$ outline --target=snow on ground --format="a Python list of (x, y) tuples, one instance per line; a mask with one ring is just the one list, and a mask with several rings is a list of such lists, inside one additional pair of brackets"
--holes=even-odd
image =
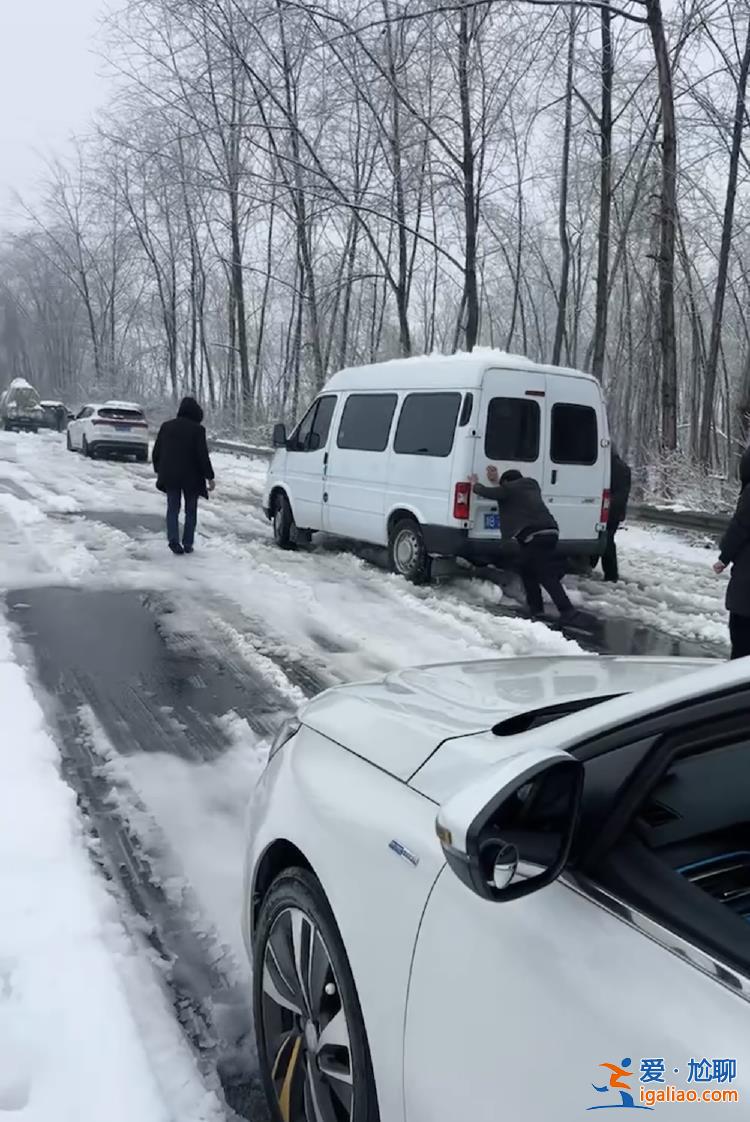
[[(298, 669), (323, 686), (374, 676), (405, 665), (450, 660), (578, 651), (578, 646), (540, 624), (492, 614), (504, 596), (490, 580), (463, 579), (429, 588), (415, 588), (354, 553), (323, 541), (311, 550), (277, 551), (259, 504), (267, 464), (217, 453), (217, 492), (201, 508), (195, 556), (172, 558), (159, 526), (165, 509), (150, 466), (92, 461), (70, 454), (57, 434), (0, 434), (0, 585), (10, 588), (51, 585), (131, 589), (162, 593), (174, 609), (162, 622), (165, 632), (194, 638), (195, 650), (233, 659), (266, 683), (291, 710), (304, 696)], [(0, 1109), (20, 1109), (22, 1118), (91, 1119), (214, 1118), (217, 1105), (201, 1084), (155, 977), (117, 918), (116, 903), (92, 873), (71, 793), (55, 773), (56, 754), (22, 673), (9, 659), (7, 644), (0, 656), (0, 687), (14, 691), (6, 710), (18, 715), (18, 727), (0, 746), (0, 900), (0, 1027), (0, 1049), (17, 1057), (4, 1081), (0, 1064)], [(239, 924), (245, 809), (268, 744), (231, 712), (223, 717), (230, 749), (214, 763), (192, 763), (160, 751), (117, 756), (91, 714), (89, 725), (118, 809), (157, 860), (156, 874), (165, 890), (191, 902), (199, 929), (212, 929), (246, 980)], [(631, 618), (680, 636), (726, 644), (725, 581), (711, 572), (714, 553), (664, 531), (626, 525), (618, 536), (623, 582), (613, 587), (597, 579), (567, 579), (577, 602), (593, 613)], [(165, 1114), (164, 1101), (180, 1104), (180, 1111)]]
[(171, 1122), (177, 1118), (205, 1122), (224, 1117), (216, 1096), (206, 1089), (153, 970), (118, 916), (118, 904), (94, 869), (73, 793), (60, 776), (58, 750), (45, 729), (43, 718), (23, 669), (13, 661), (6, 625), (0, 618), (0, 706), (4, 724), (0, 747), (0, 1090), (0, 1112), (9, 1112), (21, 1122), (134, 1122)]
[(717, 576), (711, 568), (719, 553), (708, 538), (701, 544), (693, 544), (674, 532), (634, 524), (622, 526), (617, 536), (621, 581), (617, 584), (608, 584), (596, 579), (582, 579), (570, 582), (579, 589), (585, 609), (594, 613), (630, 618), (656, 627), (670, 634), (724, 647), (728, 646), (727, 616), (724, 606), (728, 575)]

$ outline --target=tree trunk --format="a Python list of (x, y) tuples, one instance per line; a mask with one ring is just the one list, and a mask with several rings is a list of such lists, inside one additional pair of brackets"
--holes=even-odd
[(675, 259), (675, 231), (677, 207), (676, 175), (677, 165), (677, 143), (672, 73), (664, 26), (660, 0), (646, 0), (647, 20), (651, 36), (658, 76), (662, 129), (661, 194), (659, 215), (660, 239), (658, 259), (659, 282), (661, 379), (661, 443), (663, 451), (669, 452), (677, 449), (677, 366), (674, 289)]
[(609, 265), (612, 193), (612, 93), (614, 74), (614, 60), (611, 27), (611, 10), (606, 4), (600, 10), (601, 32), (601, 104), (600, 131), (600, 200), (597, 257), (596, 302), (592, 373), (602, 383), (605, 362), (608, 326), (609, 291)]
[(465, 345), (467, 351), (472, 351), (477, 343), (479, 327), (479, 300), (477, 278), (477, 205), (475, 186), (475, 159), (471, 117), (471, 104), (469, 84), (469, 49), (470, 37), (468, 8), (463, 6), (460, 13), (458, 51), (458, 71), (462, 134), (462, 157), (461, 161), (465, 226), (465, 248), (463, 304), (465, 311)]
[(563, 342), (565, 336), (570, 263), (570, 244), (568, 232), (568, 205), (573, 89), (575, 53), (575, 33), (577, 22), (576, 14), (572, 9), (569, 14), (569, 31), (566, 74), (565, 109), (560, 193), (558, 219), (561, 254), (561, 267), (556, 324), (552, 357), (552, 365), (560, 366)]
[(717, 370), (720, 349), (730, 253), (732, 242), (739, 167), (745, 122), (745, 103), (750, 65), (750, 19), (747, 29), (744, 51), (738, 78), (732, 141), (717, 277), (712, 316), (711, 332), (705, 374), (705, 384), (701, 422), (699, 451), (702, 463), (708, 466), (710, 459), (710, 439), (714, 413)]

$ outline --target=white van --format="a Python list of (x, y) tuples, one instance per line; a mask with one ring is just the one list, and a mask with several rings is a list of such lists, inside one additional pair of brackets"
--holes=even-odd
[(274, 427), (275, 452), (269, 468), (263, 503), (278, 545), (285, 549), (316, 531), (388, 548), (392, 569), (413, 581), (428, 580), (433, 557), (459, 557), (481, 562), (502, 560), (516, 548), (515, 542), (501, 542), (496, 504), (472, 495), (470, 477), (474, 472), (485, 482), (487, 465), (494, 464), (501, 473), (511, 467), (537, 479), (560, 528), (559, 551), (566, 555), (595, 555), (601, 552), (609, 502), (610, 444), (605, 405), (600, 385), (593, 377), (575, 370), (537, 365), (524, 358), (490, 350), (477, 350), (469, 354), (404, 359), (341, 371), (332, 377), (288, 438), (283, 424)]

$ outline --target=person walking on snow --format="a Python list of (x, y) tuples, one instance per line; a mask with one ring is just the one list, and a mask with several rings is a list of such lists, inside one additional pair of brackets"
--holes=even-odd
[(735, 659), (750, 656), (750, 448), (743, 455), (740, 466), (741, 493), (732, 519), (720, 542), (720, 556), (714, 567), (715, 573), (720, 574), (731, 564), (732, 570), (726, 596), (726, 606), (729, 612), (729, 627), (731, 643), (731, 658)]
[[(157, 477), (157, 488), (167, 495), (166, 527), (169, 547), (174, 554), (193, 553), (199, 495), (208, 498), (208, 492), (215, 489), (215, 476), (208, 450), (205, 430), (202, 424), (203, 410), (193, 397), (185, 397), (181, 402), (176, 418), (162, 424), (153, 448), (152, 461)], [(180, 543), (179, 516), (183, 497), (185, 506), (184, 532)]]
[(610, 504), (606, 532), (606, 542), (602, 560), (602, 565), (605, 582), (618, 582), (619, 578), (617, 551), (615, 541), (616, 533), (626, 516), (631, 486), (631, 469), (613, 446), (611, 458)]
[(564, 589), (556, 569), (555, 551), (559, 536), (558, 524), (544, 502), (538, 482), (532, 478), (525, 477), (517, 470), (506, 471), (498, 481), (498, 469), (491, 464), (487, 469), (488, 486), (480, 483), (476, 475), (472, 476), (473, 492), (482, 497), (494, 500), (498, 506), (501, 535), (504, 540), (516, 540), (520, 551), (520, 572), (531, 617), (540, 618), (544, 613), (542, 587), (548, 592), (563, 621), (568, 622), (577, 614)]

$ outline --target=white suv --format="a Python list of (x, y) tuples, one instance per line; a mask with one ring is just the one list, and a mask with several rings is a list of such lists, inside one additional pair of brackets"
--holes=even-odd
[(147, 462), (149, 451), (148, 425), (142, 408), (137, 404), (113, 401), (109, 401), (101, 405), (90, 404), (83, 407), (73, 421), (69, 423), (67, 431), (67, 446), (69, 451), (79, 451), (85, 456), (96, 457), (116, 454), (134, 456), (139, 462)]

